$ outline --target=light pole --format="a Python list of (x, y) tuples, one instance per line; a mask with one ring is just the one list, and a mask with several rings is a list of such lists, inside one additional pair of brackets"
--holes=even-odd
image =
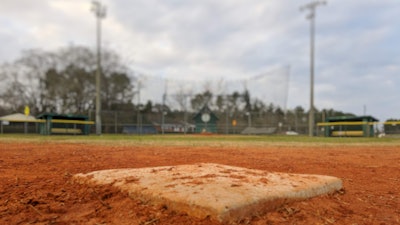
[(140, 80), (138, 80), (138, 90), (134, 91), (133, 94), (137, 94), (137, 121), (136, 130), (138, 135), (141, 135), (142, 131), (142, 126), (141, 109), (140, 105), (141, 99), (140, 95), (141, 89), (141, 84), (142, 84)]
[(161, 131), (163, 135), (164, 133), (165, 116), (167, 112), (165, 112), (165, 107), (166, 97), (166, 93), (164, 93), (162, 99), (162, 111), (161, 109), (162, 114), (161, 123)]
[(315, 22), (315, 10), (317, 6), (326, 4), (326, 1), (314, 1), (300, 8), (301, 11), (308, 9), (310, 12), (307, 16), (306, 18), (310, 20), (310, 101), (309, 120), (309, 136), (314, 136), (314, 44)]
[(251, 116), (251, 112), (249, 111), (244, 114), (248, 116), (248, 127), (250, 128), (252, 125)]
[(106, 7), (97, 1), (93, 1), (92, 4), (92, 9), (91, 9), (94, 13), (97, 19), (96, 21), (97, 29), (97, 62), (96, 83), (96, 104), (95, 102), (96, 112), (95, 118), (96, 126), (96, 133), (97, 135), (101, 135), (101, 95), (100, 91), (101, 81), (101, 19), (105, 18), (106, 14)]

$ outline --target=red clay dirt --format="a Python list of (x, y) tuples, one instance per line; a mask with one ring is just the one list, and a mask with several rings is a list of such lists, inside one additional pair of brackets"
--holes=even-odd
[(82, 224), (97, 225), (122, 224), (137, 225), (170, 224), (185, 225), (195, 224), (216, 225), (220, 223), (209, 218), (203, 219), (194, 218), (182, 213), (175, 212), (164, 206), (153, 206), (142, 199), (132, 199), (110, 186), (92, 187), (74, 182), (72, 178), (73, 174), (113, 168), (138, 168), (154, 166), (168, 166), (197, 163), (216, 163), (275, 172), (317, 174), (334, 176), (343, 179), (344, 190), (335, 193), (285, 205), (273, 212), (242, 220), (238, 224), (348, 224), (352, 225), (371, 224), (383, 225), (400, 224), (400, 150), (398, 146), (382, 145), (270, 145), (239, 146), (235, 145), (195, 146), (156, 146), (110, 145), (58, 142), (54, 141), (44, 142), (17, 142), (0, 140), (0, 224)]

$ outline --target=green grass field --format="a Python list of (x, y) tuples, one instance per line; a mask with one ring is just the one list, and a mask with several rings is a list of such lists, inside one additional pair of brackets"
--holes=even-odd
[(103, 135), (99, 136), (93, 135), (86, 136), (60, 135), (45, 136), (41, 135), (3, 134), (0, 137), (0, 141), (25, 142), (75, 142), (73, 143), (80, 142), (90, 144), (113, 144), (117, 143), (121, 144), (138, 145), (216, 145), (228, 144), (251, 145), (329, 145), (341, 145), (345, 144), (354, 145), (368, 145), (372, 144), (383, 145), (400, 145), (400, 138), (384, 137), (386, 138), (345, 138), (323, 137), (293, 136), (276, 135), (270, 136), (236, 135), (140, 135)]

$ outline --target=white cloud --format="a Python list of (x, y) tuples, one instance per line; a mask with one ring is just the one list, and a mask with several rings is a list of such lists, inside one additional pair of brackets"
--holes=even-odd
[[(103, 4), (107, 6), (107, 16), (102, 22), (103, 46), (117, 51), (135, 70), (155, 76), (170, 77), (181, 79), (236, 78), (251, 77), (262, 73), (277, 65), (291, 65), (288, 107), (292, 108), (298, 105), (309, 108), (309, 21), (305, 19), (307, 12), (300, 12), (299, 7), (309, 2), (309, 0), (294, 1), (234, 0), (179, 1), (175, 0), (155, 1), (104, 0)], [(398, 97), (400, 54), (397, 47), (400, 34), (396, 18), (400, 13), (400, 5), (397, 0), (356, 0), (352, 1), (340, 0), (329, 0), (327, 5), (318, 7), (316, 21), (315, 75), (315, 102), (317, 108), (328, 107), (360, 114), (363, 103), (368, 105), (368, 109), (381, 119), (389, 117), (399, 117), (400, 106), (395, 103)], [(23, 49), (38, 48), (52, 50), (71, 44), (83, 44), (91, 47), (95, 47), (95, 18), (91, 10), (91, 1), (67, 0), (30, 1), (26, 0), (2, 0), (0, 4), (0, 41), (4, 44), (0, 53), (0, 61), (12, 61)]]

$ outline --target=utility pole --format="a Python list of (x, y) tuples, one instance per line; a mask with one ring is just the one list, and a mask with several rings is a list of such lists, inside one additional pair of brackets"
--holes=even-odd
[(166, 96), (166, 91), (163, 95), (162, 100), (162, 107), (161, 114), (162, 112), (161, 126), (161, 130), (162, 134), (164, 134), (165, 120), (165, 116), (166, 112), (165, 112)]
[(141, 84), (142, 84), (140, 80), (138, 80), (138, 90), (134, 93), (137, 93), (137, 124), (137, 134), (140, 135), (142, 134), (142, 121), (141, 108), (140, 104), (141, 100), (140, 93), (141, 95)]
[(105, 18), (106, 14), (106, 7), (97, 1), (93, 1), (92, 4), (92, 9), (91, 9), (94, 13), (97, 19), (96, 21), (97, 29), (97, 62), (96, 83), (96, 101), (95, 105), (96, 109), (95, 121), (96, 125), (96, 133), (97, 135), (101, 135), (101, 95), (100, 91), (101, 85), (101, 19)]
[(314, 82), (314, 44), (315, 22), (315, 10), (317, 6), (326, 4), (326, 1), (314, 1), (300, 8), (301, 11), (305, 10), (309, 10), (309, 13), (306, 18), (310, 20), (310, 101), (309, 120), (309, 136), (314, 136)]
[(162, 134), (164, 134), (165, 130), (164, 131), (165, 125), (165, 116), (167, 113), (165, 110), (166, 106), (167, 92), (168, 85), (167, 80), (165, 80), (164, 87), (164, 93), (162, 97), (162, 113), (161, 130)]

